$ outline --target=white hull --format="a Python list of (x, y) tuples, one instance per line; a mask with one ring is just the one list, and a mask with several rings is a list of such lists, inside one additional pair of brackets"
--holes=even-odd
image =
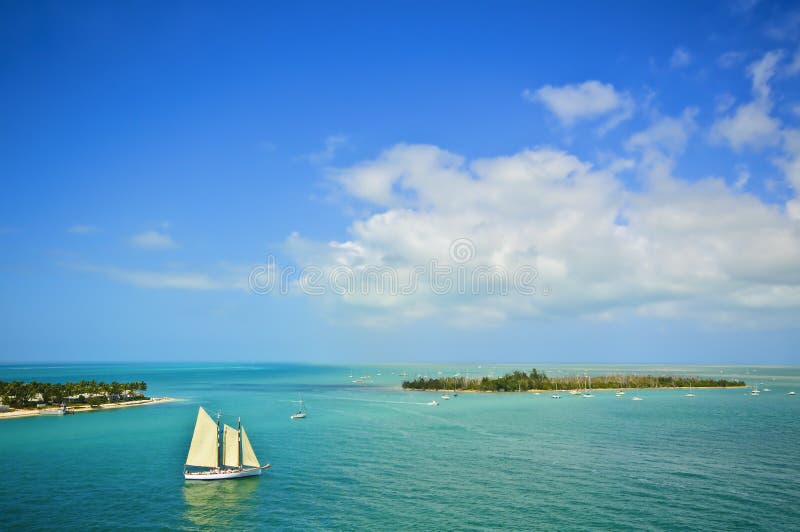
[(253, 476), (261, 476), (263, 468), (267, 468), (270, 466), (268, 465), (261, 468), (245, 468), (240, 470), (236, 469), (232, 469), (217, 471), (204, 471), (192, 472), (184, 471), (184, 478), (187, 480), (201, 480), (206, 481), (213, 480), (232, 479)]
[(290, 415), (291, 419), (301, 419), (306, 418), (306, 414), (304, 413), (298, 413), (291, 416)]

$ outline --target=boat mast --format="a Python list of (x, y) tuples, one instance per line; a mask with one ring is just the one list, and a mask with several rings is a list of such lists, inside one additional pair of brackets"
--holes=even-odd
[(239, 461), (238, 459), (240, 469), (244, 468), (243, 467), (243, 451), (242, 447), (241, 424), (241, 419), (239, 416), (238, 421), (238, 425), (237, 429), (238, 435), (238, 441)]
[(224, 459), (222, 455), (221, 435), (220, 424), (221, 415), (221, 411), (217, 411), (217, 449), (218, 469), (223, 463)]

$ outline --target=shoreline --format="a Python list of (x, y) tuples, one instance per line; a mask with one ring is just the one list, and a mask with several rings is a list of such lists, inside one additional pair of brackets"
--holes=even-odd
[[(154, 397), (149, 399), (143, 400), (124, 401), (124, 402), (104, 404), (94, 408), (88, 405), (82, 405), (74, 407), (68, 407), (70, 414), (75, 413), (93, 412), (149, 405), (162, 403), (179, 401), (180, 399), (169, 397)], [(7, 412), (0, 412), (0, 419), (11, 419), (29, 417), (39, 417), (42, 409), (19, 409)]]
[[(583, 390), (579, 390), (561, 389), (557, 390), (551, 389), (534, 389), (523, 391), (466, 390), (458, 389), (454, 390), (450, 389), (420, 389), (404, 388), (400, 387), (401, 391), (422, 392), (451, 393), (474, 393), (497, 394), (514, 393), (512, 394), (525, 393), (568, 393), (573, 390), (583, 394)], [(613, 388), (591, 389), (591, 393), (602, 392), (631, 391), (662, 390), (684, 390), (695, 389), (699, 390), (704, 389), (748, 389), (752, 386), (743, 385), (743, 386), (716, 386), (668, 387), (634, 388)]]

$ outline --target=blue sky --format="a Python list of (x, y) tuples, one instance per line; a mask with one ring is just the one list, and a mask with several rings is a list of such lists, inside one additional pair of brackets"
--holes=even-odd
[[(799, 363), (800, 287), (800, 9), (792, 2), (741, 2), (489, 3), (241, 3), (231, 6), (207, 3), (1, 2), (0, 12), (0, 362), (111, 360), (412, 360), (614, 362)], [(271, 253), (279, 266), (391, 265), (402, 270), (433, 257), (447, 262), (450, 241), (467, 237), (476, 246), (475, 264), (534, 265), (539, 273), (539, 295), (525, 298), (470, 294), (357, 297), (257, 294), (248, 289), (248, 273)]]

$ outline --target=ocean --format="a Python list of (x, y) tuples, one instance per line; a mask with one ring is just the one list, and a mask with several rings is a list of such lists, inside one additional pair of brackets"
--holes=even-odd
[[(0, 420), (0, 530), (208, 529), (391, 530), (576, 530), (625, 529), (786, 530), (800, 527), (800, 396), (786, 395), (791, 389), (800, 392), (800, 367), (570, 366), (541, 365), (375, 365), (331, 366), (267, 364), (1, 366), (0, 380), (145, 380), (149, 395), (178, 397), (183, 401), (69, 416)], [(563, 393), (558, 401), (543, 393), (462, 393), (448, 401), (435, 393), (401, 391), (401, 372), (417, 375), (502, 373), (534, 366), (551, 374), (600, 374), (624, 371), (739, 377), (772, 390), (754, 398), (744, 389), (696, 389), (694, 398), (685, 397), (686, 390), (643, 390), (620, 397), (599, 390), (591, 400)], [(261, 477), (205, 483), (184, 481), (182, 471), (199, 405), (233, 425), (240, 416), (259, 459), (273, 465)], [(310, 414), (303, 420), (289, 420), (301, 395)], [(351, 382), (368, 374), (365, 384)], [(425, 405), (436, 398), (440, 406)]]

